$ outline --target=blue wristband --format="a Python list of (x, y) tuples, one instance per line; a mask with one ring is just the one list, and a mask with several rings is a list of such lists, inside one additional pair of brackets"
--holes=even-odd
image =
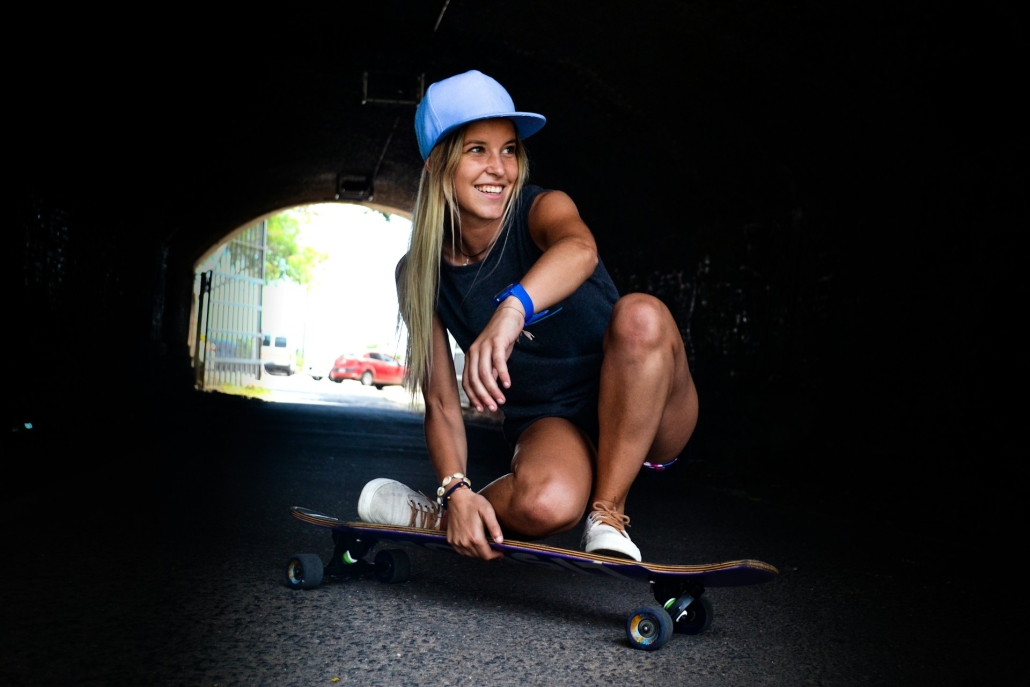
[(494, 297), (495, 304), (495, 308), (501, 304), (504, 300), (510, 296), (514, 296), (522, 303), (525, 313), (525, 324), (527, 325), (533, 320), (534, 312), (534, 306), (532, 300), (520, 283), (510, 285), (500, 293)]
[(511, 285), (494, 297), (495, 304), (495, 308), (501, 304), (504, 300), (510, 296), (514, 296), (522, 303), (525, 313), (524, 326), (530, 325), (560, 311), (560, 307), (552, 313), (547, 309), (539, 313), (534, 313), (534, 306), (532, 301), (528, 294), (522, 286), (518, 284)]

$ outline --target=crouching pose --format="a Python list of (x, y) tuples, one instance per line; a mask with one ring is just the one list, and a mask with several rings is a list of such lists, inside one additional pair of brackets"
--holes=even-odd
[[(396, 268), (400, 310), (408, 332), (408, 390), (424, 395), (426, 445), (441, 488), (430, 498), (390, 478), (373, 479), (362, 491), (357, 512), (363, 521), (445, 529), (449, 543), (461, 554), (492, 560), (502, 555), (489, 547), (507, 535), (517, 539), (540, 539), (569, 530), (585, 520), (581, 546), (587, 551), (642, 560), (627, 531), (626, 502), (632, 483), (643, 466), (659, 466), (676, 460), (697, 425), (698, 401), (679, 329), (665, 305), (650, 295), (635, 293), (620, 297), (597, 252), (595, 241), (567, 193), (530, 186), (523, 140), (543, 127), (545, 117), (515, 110), (511, 97), (495, 79), (471, 70), (431, 85), (416, 111), (416, 133), (424, 164), (416, 201), (409, 250)], [(503, 432), (514, 450), (510, 473), (475, 491), (448, 331), (465, 353), (462, 387), (477, 412), (504, 410)]]

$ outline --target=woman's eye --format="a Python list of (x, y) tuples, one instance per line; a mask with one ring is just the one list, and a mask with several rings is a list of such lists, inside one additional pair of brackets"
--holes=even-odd
[(515, 154), (516, 150), (516, 146), (514, 145), (510, 145), (504, 147), (503, 152), (504, 154), (513, 155)]
[(473, 146), (467, 149), (468, 154), (469, 153), (482, 153), (484, 149), (483, 148), (482, 146)]

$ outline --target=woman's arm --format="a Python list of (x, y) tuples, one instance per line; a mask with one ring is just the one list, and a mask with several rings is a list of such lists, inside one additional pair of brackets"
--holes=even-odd
[[(420, 384), (425, 405), (424, 430), (428, 451), (438, 482), (457, 473), (467, 474), (467, 442), (453, 360), (446, 331), (438, 316), (434, 315), (432, 329), (432, 359), (428, 367), (430, 374)], [(448, 502), (446, 524), (449, 543), (461, 554), (486, 559), (498, 558), (503, 555), (491, 549), (487, 540), (487, 530), (491, 539), (499, 543), (504, 540), (492, 506), (484, 497), (465, 488), (458, 488)], [(406, 256), (397, 263), (395, 277), (399, 286), (406, 261)]]
[[(438, 316), (434, 315), (432, 327), (432, 358), (427, 367), (430, 372), (426, 379), (418, 380), (423, 396), (425, 408), (424, 430), (429, 454), (438, 480), (458, 472), (465, 473), (467, 458), (467, 445), (453, 360), (446, 331)], [(407, 254), (398, 261), (395, 270), (395, 279), (400, 300), (402, 279), (407, 260)]]
[(434, 317), (433, 328), (433, 354), (430, 378), (423, 383), (422, 390), (425, 406), (424, 428), (427, 447), (438, 481), (442, 481), (446, 476), (466, 472), (467, 460), (467, 444), (456, 380), (454, 364), (445, 330), (438, 317)]
[[(592, 234), (581, 218), (575, 205), (568, 195), (560, 191), (551, 191), (537, 196), (529, 215), (530, 235), (543, 254), (520, 282), (532, 300), (535, 312), (540, 312), (568, 297), (588, 279), (598, 264), (596, 244)], [(487, 326), (468, 350), (462, 385), (473, 406), (481, 413), (486, 406), (493, 412), (506, 401), (501, 387), (508, 388), (512, 385), (506, 362), (524, 326), (525, 310), (518, 298), (511, 296), (499, 305)]]
[(595, 239), (579, 214), (576, 206), (568, 195), (560, 191), (550, 191), (538, 196), (529, 214), (529, 229), (532, 238), (543, 254), (520, 282), (533, 300), (535, 312), (540, 312), (569, 296), (592, 275), (599, 261)]
[[(423, 395), (425, 402), (425, 418), (424, 425), (427, 447), (438, 481), (457, 473), (467, 474), (467, 441), (456, 381), (455, 370), (445, 329), (438, 317), (434, 317), (432, 374), (423, 386)], [(502, 532), (491, 504), (482, 496), (465, 487), (454, 491), (448, 503), (446, 524), (448, 541), (460, 554), (487, 559), (501, 558), (502, 554), (491, 549), (487, 540), (487, 530), (491, 539), (498, 543), (503, 541)]]

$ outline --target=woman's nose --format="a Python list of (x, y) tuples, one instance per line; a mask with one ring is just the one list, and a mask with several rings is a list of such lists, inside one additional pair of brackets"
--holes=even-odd
[(487, 166), (487, 172), (497, 175), (503, 175), (504, 167), (500, 153), (494, 152), (488, 157)]

